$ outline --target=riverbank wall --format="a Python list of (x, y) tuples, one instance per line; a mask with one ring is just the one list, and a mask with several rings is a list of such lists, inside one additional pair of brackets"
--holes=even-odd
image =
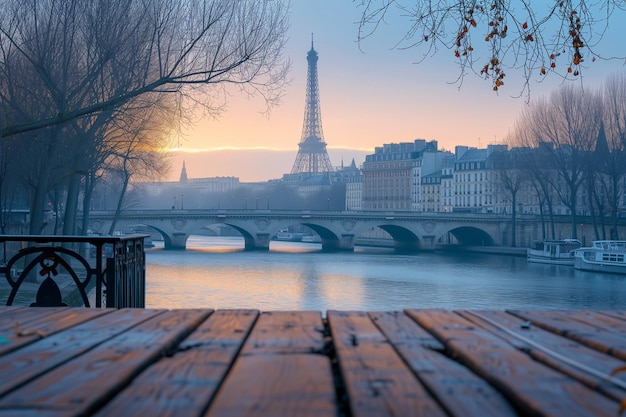
[[(514, 256), (526, 256), (527, 252), (527, 248), (513, 247), (481, 246), (470, 246), (451, 244), (435, 244), (435, 251), (456, 252), (469, 252), (491, 254)], [(354, 241), (356, 246), (373, 247), (390, 248), (394, 248), (394, 241), (390, 239), (366, 238), (358, 238)]]
[(527, 248), (511, 247), (483, 246), (471, 246), (455, 245), (437, 244), (435, 250), (438, 251), (461, 252), (469, 252), (491, 254), (502, 255), (526, 257), (527, 253)]

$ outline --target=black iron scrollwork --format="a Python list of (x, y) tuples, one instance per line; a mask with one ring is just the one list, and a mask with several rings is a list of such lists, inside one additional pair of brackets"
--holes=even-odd
[[(0, 279), (4, 279), (10, 288), (6, 305), (13, 305), (19, 292), (35, 299), (31, 306), (56, 306), (77, 305), (118, 308), (145, 308), (145, 265), (144, 240), (148, 235), (134, 234), (119, 236), (55, 236), (33, 235), (0, 235), (0, 242), (3, 246), (3, 258), (0, 262)], [(38, 280), (28, 278), (38, 274), (45, 279), (35, 287), (36, 293), (26, 290), (25, 282)], [(78, 251), (68, 249), (77, 245), (90, 245), (89, 261)], [(20, 243), (23, 249), (11, 248), (7, 258), (7, 242)]]
[[(62, 247), (51, 246), (53, 247), (33, 247), (22, 250), (10, 260), (7, 269), (11, 270), (12, 265), (22, 259), (26, 259), (25, 266), (16, 279), (7, 274), (7, 280), (11, 287), (11, 291), (7, 300), (7, 305), (12, 305), (18, 291), (30, 273), (36, 268), (40, 268), (39, 274), (46, 277), (39, 286), (36, 296), (36, 301), (30, 306), (68, 306), (63, 302), (61, 291), (53, 276), (57, 276), (62, 267), (72, 279), (85, 306), (90, 307), (86, 289), (96, 272), (84, 258), (77, 253)], [(84, 271), (82, 280), (74, 268), (71, 264), (70, 259), (77, 261)]]
[(47, 275), (43, 282), (41, 283), (36, 295), (36, 302), (29, 305), (32, 307), (54, 307), (67, 306), (67, 303), (62, 302), (62, 296), (61, 291), (56, 282), (52, 279), (51, 274), (55, 276), (58, 275), (57, 267), (59, 262), (57, 256), (49, 258), (41, 259), (39, 263), (41, 267), (40, 275)]

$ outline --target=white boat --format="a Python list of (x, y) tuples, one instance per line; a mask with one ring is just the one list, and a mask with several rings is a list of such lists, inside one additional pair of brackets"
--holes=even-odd
[(280, 231), (274, 236), (274, 240), (280, 241), (297, 242), (301, 242), (303, 238), (304, 234), (302, 233), (290, 232), (285, 229), (284, 229)]
[(307, 243), (321, 243), (321, 238), (317, 235), (311, 235), (307, 234), (302, 237), (302, 242)]
[(574, 267), (577, 269), (590, 271), (626, 274), (626, 241), (608, 240), (601, 240), (597, 241), (593, 241), (592, 247), (581, 248), (575, 251), (575, 262)]
[(536, 247), (527, 249), (527, 258), (528, 262), (573, 266), (575, 261), (575, 250), (579, 249), (582, 243), (576, 239), (561, 239), (559, 240), (545, 240), (536, 242)]

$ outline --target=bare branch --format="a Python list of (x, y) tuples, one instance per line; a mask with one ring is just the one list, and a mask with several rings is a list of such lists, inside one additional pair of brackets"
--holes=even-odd
[(419, 51), (419, 63), (446, 49), (460, 66), (459, 83), (470, 72), (482, 78), (490, 80), (494, 91), (499, 91), (504, 85), (507, 71), (520, 71), (523, 77), (522, 94), (529, 94), (530, 82), (534, 80), (540, 81), (552, 73), (567, 80), (580, 78), (583, 70), (583, 62), (590, 63), (598, 59), (624, 59), (624, 56), (603, 56), (597, 52), (597, 48), (609, 29), (609, 22), (617, 22), (625, 7), (622, 0), (607, 0), (598, 2), (562, 0), (543, 2), (527, 0), (462, 0), (451, 2), (447, 0), (354, 0), (361, 9), (358, 36), (359, 43), (376, 33), (390, 15), (395, 21), (404, 20), (406, 27), (405, 34), (394, 47), (400, 49), (415, 49)]

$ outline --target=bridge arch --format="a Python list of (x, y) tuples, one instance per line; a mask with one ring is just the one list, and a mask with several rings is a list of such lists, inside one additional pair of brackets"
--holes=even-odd
[(244, 240), (244, 247), (246, 251), (259, 250), (269, 250), (269, 246), (272, 234), (271, 236), (269, 232), (263, 233), (257, 233), (253, 234), (246, 229), (235, 224), (225, 222), (224, 224), (229, 226), (238, 231), (242, 236)]
[(351, 251), (354, 247), (354, 234), (346, 232), (339, 224), (331, 222), (320, 222), (308, 220), (307, 218), (297, 218), (295, 219), (283, 219), (273, 222), (266, 230), (269, 234), (270, 239), (281, 231), (296, 225), (305, 226), (318, 234), (321, 240), (322, 251), (332, 252), (341, 251)]
[(173, 249), (176, 250), (180, 249), (185, 250), (185, 242), (188, 235), (184, 234), (184, 239), (181, 245), (180, 238), (176, 233), (169, 233), (161, 228), (153, 224), (144, 222), (139, 222), (119, 221), (117, 225), (122, 226), (121, 230), (123, 234), (126, 229), (131, 229), (134, 231), (138, 228), (146, 229), (150, 229), (158, 233), (163, 239), (164, 244), (164, 248), (169, 250)]
[(164, 244), (164, 248), (166, 249), (170, 249), (174, 248), (173, 241), (172, 243), (172, 238), (167, 232), (163, 230), (158, 227), (148, 224), (138, 224), (133, 226), (139, 226), (143, 228), (148, 228), (156, 231), (163, 238)]
[(377, 226), (388, 233), (392, 238), (394, 242), (394, 249), (399, 252), (414, 252), (420, 250), (421, 246), (420, 243), (420, 239), (414, 232), (407, 228), (402, 226), (389, 224), (382, 224)]
[(353, 250), (353, 236), (350, 240), (347, 248), (344, 242), (342, 240), (342, 236), (328, 228), (312, 222), (303, 222), (299, 224), (301, 224), (309, 228), (318, 234), (320, 237), (322, 245), (322, 251), (332, 251)]
[[(472, 226), (462, 226), (453, 228), (447, 231), (446, 236), (442, 236), (441, 243), (457, 244), (463, 246), (494, 246), (494, 238), (487, 232), (480, 227)], [(451, 234), (452, 240), (450, 237)]]

